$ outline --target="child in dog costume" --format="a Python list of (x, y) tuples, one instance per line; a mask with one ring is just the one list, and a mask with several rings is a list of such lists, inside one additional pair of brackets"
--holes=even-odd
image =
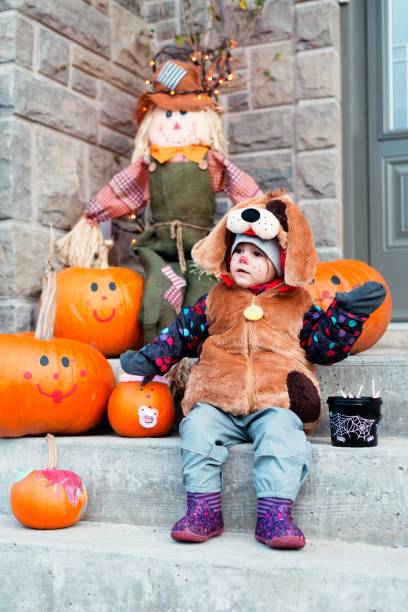
[(184, 418), (180, 425), (183, 480), (187, 493), (187, 514), (173, 526), (172, 535), (175, 540), (201, 542), (223, 532), (221, 505), (221, 469), (228, 456), (228, 448), (234, 444), (252, 441), (254, 449), (254, 481), (258, 503), (256, 539), (272, 548), (302, 548), (305, 544), (303, 533), (292, 521), (291, 508), (303, 482), (309, 473), (312, 459), (311, 446), (304, 434), (317, 424), (320, 412), (320, 395), (313, 363), (328, 365), (346, 359), (368, 316), (384, 301), (385, 289), (380, 283), (370, 282), (348, 293), (338, 293), (327, 313), (312, 304), (310, 295), (303, 287), (313, 280), (316, 267), (316, 256), (310, 227), (301, 212), (288, 196), (279, 192), (244, 202), (231, 209), (206, 238), (195, 244), (192, 255), (197, 264), (222, 280), (191, 308), (184, 308), (179, 317), (152, 342), (138, 352), (129, 351), (121, 356), (122, 368), (129, 373), (149, 377), (164, 373), (183, 356), (195, 356), (199, 344), (203, 344), (200, 360), (192, 369), (183, 401)]

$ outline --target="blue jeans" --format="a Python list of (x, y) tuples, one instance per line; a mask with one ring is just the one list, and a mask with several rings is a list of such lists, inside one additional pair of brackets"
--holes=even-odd
[(302, 423), (295, 413), (287, 409), (270, 407), (243, 417), (235, 417), (206, 403), (196, 403), (194, 408), (180, 424), (183, 484), (188, 492), (221, 492), (222, 474), (222, 465), (228, 457), (228, 448), (239, 443), (252, 442), (254, 451), (254, 484), (257, 497), (275, 497), (295, 500), (302, 484), (309, 473), (312, 459), (311, 446), (304, 433)]

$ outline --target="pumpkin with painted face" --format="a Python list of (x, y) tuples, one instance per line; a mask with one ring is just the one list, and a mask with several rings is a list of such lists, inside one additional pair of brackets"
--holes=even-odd
[(164, 436), (170, 432), (175, 420), (175, 409), (172, 395), (167, 384), (160, 382), (153, 381), (144, 385), (140, 382), (120, 382), (115, 388), (109, 400), (108, 411), (108, 417), (111, 425), (115, 432), (122, 436), (131, 437), (157, 437)]
[(11, 488), (11, 509), (17, 520), (25, 526), (37, 529), (57, 529), (71, 526), (79, 520), (87, 508), (87, 492), (80, 477), (72, 471), (57, 469), (57, 450), (54, 436), (47, 434), (47, 440), (49, 451), (48, 467), (41, 470), (34, 470), (16, 480)]
[(391, 319), (392, 311), (392, 303), (390, 290), (385, 280), (377, 270), (362, 261), (346, 259), (328, 262), (319, 262), (314, 283), (306, 287), (313, 299), (315, 304), (326, 311), (335, 297), (335, 292), (347, 292), (362, 285), (368, 281), (378, 281), (386, 287), (387, 295), (381, 306), (371, 314), (364, 325), (362, 334), (352, 347), (351, 353), (355, 354), (363, 351), (374, 345), (382, 336), (385, 332)]
[(36, 338), (30, 334), (5, 334), (0, 336), (0, 437), (14, 437), (43, 434), (49, 432), (69, 435), (83, 433), (98, 424), (102, 417), (110, 394), (114, 386), (114, 377), (111, 366), (100, 352), (89, 346), (74, 340), (56, 338), (45, 340)]
[(93, 346), (107, 356), (115, 356), (131, 348), (136, 348), (141, 337), (141, 328), (138, 317), (143, 294), (143, 277), (135, 271), (120, 267), (109, 267), (105, 269), (91, 268), (69, 268), (58, 273), (57, 279), (56, 315), (54, 332), (55, 336), (75, 339)]

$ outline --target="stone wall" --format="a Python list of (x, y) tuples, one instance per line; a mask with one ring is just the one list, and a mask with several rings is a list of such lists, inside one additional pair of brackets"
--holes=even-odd
[(131, 151), (135, 127), (132, 119), (136, 97), (143, 88), (147, 61), (150, 56), (140, 0), (0, 0), (0, 173), (0, 331), (5, 332), (29, 329), (32, 325), (34, 307), (40, 291), (42, 271), (45, 265), (49, 236), (49, 222), (55, 227), (58, 236), (75, 223), (89, 199), (116, 172), (127, 163)]
[[(144, 87), (143, 80), (150, 55), (146, 28), (154, 33), (157, 49), (182, 29), (182, 0), (39, 0), (0, 0), (0, 185), (0, 332), (17, 331), (31, 327), (47, 251), (50, 221), (59, 235), (72, 226), (93, 194), (117, 171), (127, 163), (135, 130), (132, 118), (137, 95)], [(235, 52), (237, 77), (221, 101), (226, 110), (225, 127), (230, 143), (230, 155), (234, 162), (254, 176), (265, 190), (285, 186), (303, 209), (311, 222), (321, 259), (341, 256), (342, 201), (340, 60), (339, 39), (339, 8), (337, 0), (267, 0), (247, 46)], [(219, 214), (225, 207), (225, 201), (220, 201)]]
[[(236, 66), (239, 77), (234, 81), (229, 93), (222, 96), (222, 104), (226, 110), (225, 127), (229, 140), (230, 155), (234, 162), (256, 178), (265, 191), (280, 186), (288, 189), (310, 220), (321, 259), (332, 259), (342, 256), (342, 196), (340, 50), (340, 8), (337, 0), (266, 0), (263, 11), (255, 24), (253, 33), (245, 47), (236, 51)], [(182, 0), (148, 0), (146, 16), (150, 25), (154, 25), (160, 45), (170, 40), (181, 26)]]

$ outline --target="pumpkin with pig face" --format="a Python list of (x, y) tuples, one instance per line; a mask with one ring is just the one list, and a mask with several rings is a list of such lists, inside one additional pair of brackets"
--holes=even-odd
[(109, 400), (108, 411), (108, 417), (113, 430), (120, 435), (130, 437), (156, 437), (163, 436), (170, 432), (175, 420), (175, 409), (172, 395), (167, 384), (155, 381), (162, 377), (155, 377), (155, 380), (143, 385), (140, 377), (132, 376), (133, 382), (120, 382), (115, 388)]
[(143, 292), (143, 279), (141, 275), (130, 269), (119, 267), (109, 267), (105, 268), (67, 268), (57, 274), (56, 316), (54, 332), (56, 336), (75, 339), (95, 347), (107, 356), (115, 356), (129, 349), (137, 346), (141, 336), (141, 327), (138, 318)]

